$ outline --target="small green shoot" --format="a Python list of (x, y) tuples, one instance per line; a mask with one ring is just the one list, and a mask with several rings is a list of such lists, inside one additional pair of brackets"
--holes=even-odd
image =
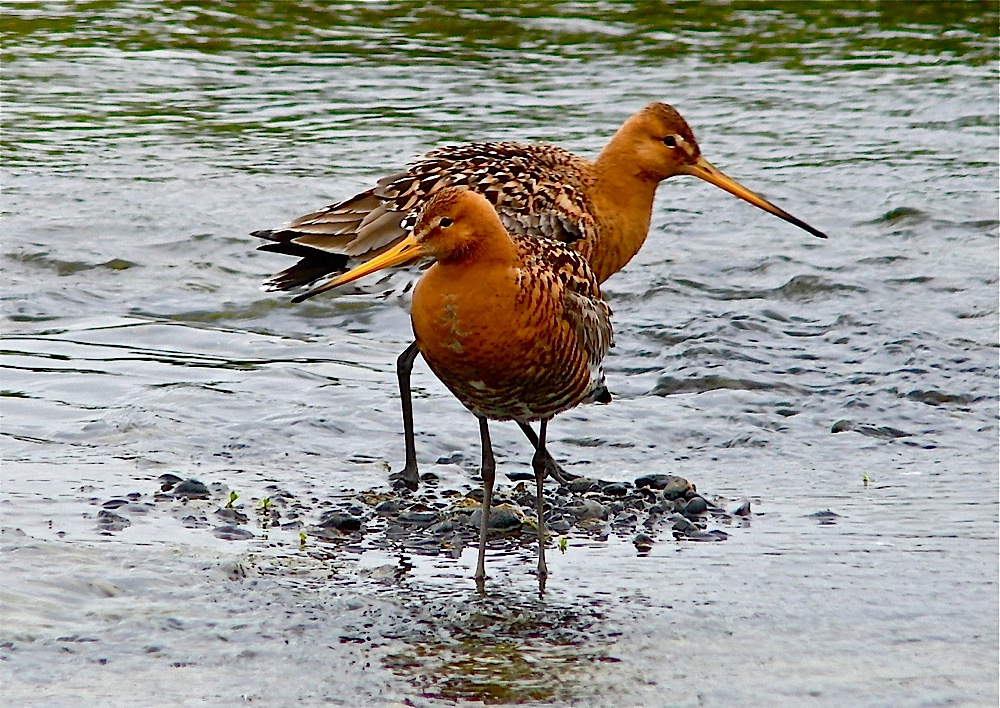
[(307, 537), (304, 531), (300, 531), (299, 535), (299, 539), (300, 549), (304, 549), (306, 545)]
[(232, 509), (234, 502), (240, 497), (235, 491), (231, 491), (229, 496), (229, 500), (225, 506), (228, 509)]
[(264, 497), (266, 498), (261, 499), (257, 506), (258, 511), (262, 514), (267, 514), (271, 509), (272, 503), (269, 497)]
[(867, 472), (863, 472), (863, 485), (866, 489), (870, 486), (871, 482), (871, 478)]
[(568, 547), (568, 541), (565, 536), (561, 536), (558, 541), (558, 548), (561, 553), (565, 553)]

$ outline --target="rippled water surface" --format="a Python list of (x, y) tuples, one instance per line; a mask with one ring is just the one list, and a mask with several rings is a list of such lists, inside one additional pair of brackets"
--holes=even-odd
[[(508, 15), (490, 5), (160, 2), (11, 3), (3, 21), (3, 357), (0, 495), (0, 702), (10, 705), (260, 704), (445, 705), (454, 700), (595, 705), (997, 705), (998, 17), (994, 3), (773, 4), (531, 3)], [(753, 515), (723, 543), (675, 542), (665, 530), (645, 556), (620, 535), (571, 535), (564, 553), (551, 546), (549, 591), (538, 599), (531, 543), (491, 549), (487, 597), (474, 594), (472, 550), (427, 556), (364, 538), (337, 543), (261, 526), (260, 499), (294, 498), (307, 526), (333, 501), (379, 487), (403, 461), (394, 360), (410, 337), (403, 273), (360, 294), (316, 298), (298, 306), (258, 286), (290, 261), (262, 252), (249, 234), (348, 196), (435, 146), (475, 139), (546, 140), (592, 156), (627, 115), (653, 99), (672, 103), (689, 120), (709, 161), (831, 236), (822, 242), (701, 182), (677, 178), (660, 186), (649, 239), (636, 258), (604, 286), (615, 313), (617, 344), (606, 363), (614, 404), (565, 413), (550, 427), (550, 449), (573, 473), (624, 481), (652, 471), (681, 475), (707, 493), (751, 500)], [(457, 489), (473, 489), (480, 445), (473, 419), (419, 363), (414, 376), (419, 461)], [(494, 440), (501, 472), (527, 472), (530, 450), (511, 425), (496, 425)], [(200, 479), (215, 492), (211, 501), (155, 501), (163, 473)], [(252, 538), (213, 533), (230, 491)]]

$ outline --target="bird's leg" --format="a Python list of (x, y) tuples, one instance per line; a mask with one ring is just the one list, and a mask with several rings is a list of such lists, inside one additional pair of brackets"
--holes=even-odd
[(482, 457), (481, 474), (484, 485), (484, 494), (482, 508), (477, 566), (475, 574), (475, 579), (478, 592), (483, 593), (485, 586), (485, 551), (495, 476), (495, 464), (488, 427), (488, 422), (486, 418), (479, 418), (482, 449)]
[(537, 528), (539, 544), (538, 549), (538, 570), (539, 592), (544, 593), (547, 570), (545, 560), (545, 537), (543, 485), (546, 475), (546, 461), (545, 442), (548, 419), (541, 419), (540, 424), (538, 442), (532, 461), (536, 482), (536, 504)]
[(405, 457), (405, 464), (402, 470), (389, 476), (391, 480), (401, 480), (409, 490), (415, 491), (419, 485), (418, 465), (416, 459), (412, 405), (410, 386), (410, 377), (414, 360), (419, 352), (416, 342), (412, 342), (400, 355), (397, 360), (397, 374), (400, 392), (404, 431)]
[[(578, 476), (567, 472), (551, 457), (547, 451), (544, 451), (546, 472), (558, 483), (565, 486), (570, 481), (578, 478)], [(539, 440), (535, 433), (528, 423), (520, 421), (516, 421), (518, 425), (524, 433), (527, 438), (537, 450), (539, 444)]]

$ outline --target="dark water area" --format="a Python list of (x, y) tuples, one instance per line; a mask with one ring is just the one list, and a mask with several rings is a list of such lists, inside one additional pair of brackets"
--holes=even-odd
[[(486, 4), (149, 2), (9, 3), (3, 10), (2, 121), (0, 467), (0, 705), (448, 705), (455, 702), (605, 706), (719, 705), (996, 705), (998, 698), (998, 84), (996, 3), (528, 3), (511, 12)], [(671, 103), (688, 119), (708, 161), (831, 236), (816, 239), (699, 181), (674, 177), (659, 188), (649, 239), (629, 265), (604, 285), (615, 316), (616, 345), (606, 362), (612, 405), (579, 407), (552, 422), (549, 447), (569, 472), (624, 483), (650, 472), (683, 476), (705, 494), (750, 501), (751, 516), (726, 526), (725, 542), (697, 543), (660, 528), (649, 551), (597, 523), (550, 544), (548, 592), (538, 598), (531, 538), (489, 546), (487, 596), (474, 593), (472, 547), (394, 544), (377, 528), (339, 540), (310, 533), (326, 510), (366, 505), (404, 460), (394, 360), (410, 340), (406, 272), (298, 305), (259, 286), (291, 260), (259, 251), (250, 234), (349, 196), (436, 146), (472, 140), (545, 140), (592, 157), (627, 116), (654, 99)], [(419, 362), (414, 374), (418, 458), (444, 491), (477, 488), (477, 423)], [(529, 469), (530, 448), (510, 424), (493, 426), (501, 488)], [(164, 474), (203, 481), (208, 499), (158, 498)], [(281, 512), (281, 527), (267, 524), (270, 504)]]

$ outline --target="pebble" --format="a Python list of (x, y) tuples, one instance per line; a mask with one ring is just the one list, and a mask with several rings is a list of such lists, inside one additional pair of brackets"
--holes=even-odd
[(704, 531), (699, 529), (688, 533), (684, 534), (684, 538), (688, 540), (704, 542), (716, 542), (728, 540), (728, 534), (718, 529), (714, 529), (710, 531)]
[(482, 503), (484, 499), (484, 490), (480, 487), (476, 487), (466, 494), (466, 497)]
[(166, 473), (159, 476), (158, 479), (161, 484), (161, 491), (168, 491), (174, 487), (177, 484), (182, 481), (182, 478), (171, 473)]
[(570, 531), (572, 527), (571, 523), (561, 516), (560, 518), (552, 520), (546, 520), (546, 529), (551, 532), (561, 534)]
[(633, 526), (638, 522), (638, 517), (633, 513), (625, 512), (627, 513), (620, 513), (615, 516), (612, 521), (612, 525), (617, 526)]
[(215, 515), (219, 517), (223, 520), (232, 524), (242, 525), (248, 522), (248, 516), (239, 510), (232, 508), (221, 508), (215, 511)]
[(694, 486), (687, 480), (680, 477), (672, 476), (665, 486), (662, 488), (661, 492), (665, 498), (672, 499), (676, 499), (684, 496), (689, 493), (694, 491)]
[(428, 528), (428, 532), (436, 534), (444, 534), (453, 532), (455, 529), (455, 523), (454, 519), (446, 519)]
[(666, 484), (670, 476), (665, 474), (648, 474), (639, 477), (634, 480), (634, 483), (637, 488), (643, 488), (650, 487), (656, 489), (662, 489)]
[(616, 482), (604, 486), (602, 490), (604, 494), (613, 497), (625, 497), (628, 493), (628, 488), (624, 483)]
[(699, 530), (693, 523), (683, 516), (678, 514), (674, 514), (669, 519), (674, 522), (672, 528), (674, 532), (685, 534)]
[(709, 507), (708, 503), (703, 497), (695, 496), (688, 500), (683, 509), (682, 514), (687, 517), (698, 516), (706, 513)]
[(535, 481), (535, 476), (533, 472), (518, 471), (506, 472), (506, 475), (511, 481)]
[(379, 514), (383, 515), (392, 516), (398, 515), (403, 508), (405, 504), (402, 500), (396, 499), (388, 499), (381, 502), (375, 507), (375, 511)]
[(648, 552), (652, 547), (654, 543), (654, 539), (648, 534), (640, 532), (635, 535), (632, 540), (635, 547), (641, 552)]
[(247, 540), (256, 537), (253, 533), (248, 530), (228, 525), (215, 528), (213, 532), (215, 536), (225, 540)]
[(587, 498), (582, 498), (564, 507), (567, 512), (571, 514), (579, 520), (594, 519), (599, 519), (603, 520), (608, 518), (608, 511), (606, 507), (598, 501)]
[[(461, 549), (478, 538), (483, 492), (467, 471), (468, 485), (445, 477), (438, 479), (427, 473), (419, 490), (379, 488), (363, 492), (324, 497), (310, 496), (299, 498), (272, 485), (266, 488), (272, 506), (267, 514), (224, 506), (229, 496), (228, 487), (216, 481), (210, 488), (198, 480), (164, 474), (157, 480), (163, 489), (155, 492), (152, 500), (174, 505), (176, 517), (188, 528), (212, 528), (218, 537), (230, 540), (245, 540), (257, 537), (245, 527), (252, 521), (263, 528), (276, 527), (294, 531), (306, 529), (314, 540), (355, 543), (359, 533), (367, 533), (367, 542), (381, 549), (403, 549), (416, 553), (461, 555)], [(649, 552), (661, 529), (668, 528), (678, 541), (726, 541), (728, 534), (712, 526), (722, 522), (730, 532), (751, 523), (751, 502), (700, 496), (690, 481), (672, 474), (647, 474), (632, 481), (609, 481), (588, 477), (572, 477), (566, 485), (548, 485), (544, 498), (547, 529), (552, 533), (584, 536), (601, 541), (611, 534), (630, 539), (640, 555)], [(498, 486), (488, 528), (503, 534), (501, 543), (524, 544), (534, 538), (535, 495), (533, 474), (524, 473), (524, 482)], [(132, 522), (120, 514), (140, 508), (143, 494), (137, 492), (94, 503), (99, 505), (98, 526), (106, 533), (126, 528)], [(822, 524), (834, 523), (838, 515), (828, 510), (811, 515)], [(189, 499), (212, 499), (215, 503), (205, 508), (181, 506)]]
[(174, 496), (183, 497), (190, 499), (208, 499), (211, 495), (209, 488), (204, 484), (198, 480), (191, 478), (179, 482), (172, 490)]
[(101, 510), (98, 514), (97, 522), (99, 527), (104, 531), (113, 532), (120, 531), (131, 525), (130, 520), (112, 511), (105, 510)]
[(674, 506), (672, 502), (666, 501), (659, 502), (649, 507), (648, 512), (651, 516), (656, 515), (661, 515), (665, 513), (672, 513), (674, 510)]
[(567, 486), (570, 491), (576, 493), (582, 493), (590, 491), (599, 485), (598, 484), (597, 480), (585, 477), (580, 477), (569, 482)]
[(808, 515), (807, 518), (814, 518), (818, 520), (821, 525), (834, 525), (838, 519), (842, 518), (840, 515), (828, 509), (829, 510), (818, 511)]
[(323, 514), (320, 519), (318, 526), (324, 529), (333, 529), (345, 532), (352, 532), (361, 530), (362, 519), (336, 511), (331, 511)]
[(409, 509), (398, 514), (397, 520), (402, 523), (421, 524), (433, 524), (439, 520), (437, 512), (431, 510), (419, 509)]
[(751, 516), (751, 504), (749, 500), (742, 500), (732, 505), (726, 510), (730, 515), (739, 516)]
[[(516, 513), (515, 509), (509, 505), (492, 506), (489, 518), (488, 528), (493, 530), (508, 531), (519, 530), (523, 525), (522, 517)], [(469, 523), (476, 528), (480, 527), (482, 516), (482, 509), (476, 509), (469, 517)]]

